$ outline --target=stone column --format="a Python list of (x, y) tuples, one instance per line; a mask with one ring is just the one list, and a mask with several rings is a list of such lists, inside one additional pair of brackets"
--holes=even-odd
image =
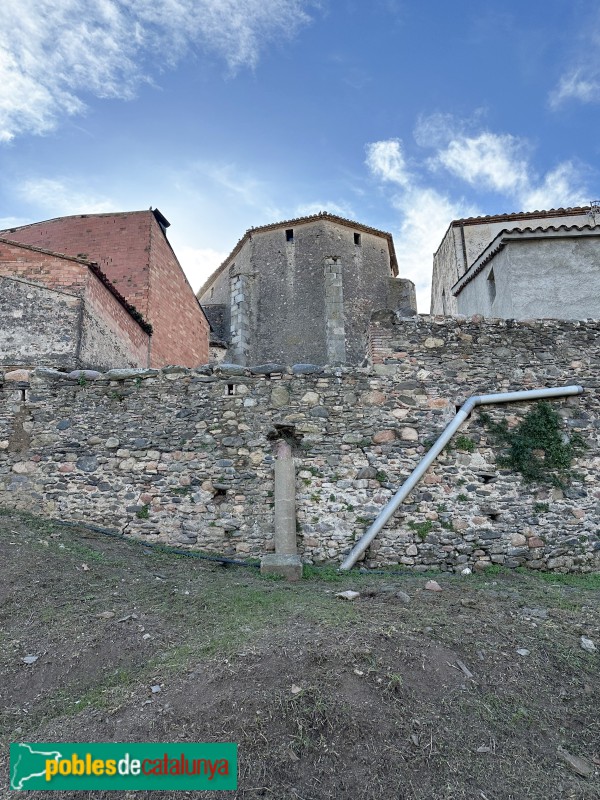
[(266, 555), (261, 559), (261, 573), (282, 575), (289, 580), (298, 580), (302, 575), (302, 564), (297, 552), (296, 531), (295, 469), (290, 445), (285, 440), (279, 440), (277, 444), (274, 477), (274, 529), (275, 553)]
[(327, 358), (329, 364), (346, 362), (345, 340), (344, 306), (343, 297), (342, 268), (341, 261), (335, 257), (325, 259), (325, 318), (326, 332)]

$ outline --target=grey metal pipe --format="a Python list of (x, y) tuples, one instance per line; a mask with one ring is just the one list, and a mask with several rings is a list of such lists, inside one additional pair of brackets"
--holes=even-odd
[(374, 522), (352, 549), (339, 568), (342, 572), (351, 569), (422, 477), (435, 459), (448, 443), (454, 434), (467, 418), (476, 406), (577, 395), (584, 393), (583, 387), (576, 385), (570, 386), (473, 396), (464, 403), (454, 418), (394, 496), (386, 505)]

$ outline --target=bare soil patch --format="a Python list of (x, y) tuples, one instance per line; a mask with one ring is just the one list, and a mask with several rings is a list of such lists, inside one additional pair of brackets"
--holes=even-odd
[[(240, 747), (239, 790), (228, 796), (248, 800), (387, 800), (538, 799), (599, 800), (600, 791), (600, 576), (564, 577), (550, 581), (537, 574), (499, 573), (461, 577), (439, 573), (440, 593), (424, 590), (428, 576), (400, 573), (338, 576), (330, 569), (294, 585), (262, 578), (254, 568), (227, 567), (163, 552), (80, 528), (67, 528), (35, 518), (0, 511), (0, 609), (1, 797), (8, 795), (8, 744), (13, 741), (236, 741)], [(217, 793), (123, 792), (125, 800), (144, 798), (217, 797)], [(585, 760), (591, 769), (588, 778), (575, 773), (558, 748)], [(356, 589), (361, 596), (351, 603), (337, 598), (337, 591)], [(582, 635), (597, 643), (596, 653), (586, 652), (579, 643)], [(117, 792), (93, 794), (95, 799), (115, 799)], [(30, 799), (48, 797), (45, 792), (28, 792)], [(25, 664), (25, 656), (38, 656), (34, 663)]]

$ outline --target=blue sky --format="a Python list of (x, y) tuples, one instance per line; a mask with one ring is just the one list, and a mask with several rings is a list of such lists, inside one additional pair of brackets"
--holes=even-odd
[(168, 236), (195, 290), (224, 258), (247, 228), (326, 210), (390, 232), (394, 235), (401, 275), (416, 281), (420, 312), (428, 312), (432, 255), (452, 218), (585, 204), (599, 195), (600, 9), (588, 0), (530, 0), (526, 2), (375, 0), (115, 0), (3, 0), (0, 6), (0, 228), (69, 214), (159, 208), (172, 224)]

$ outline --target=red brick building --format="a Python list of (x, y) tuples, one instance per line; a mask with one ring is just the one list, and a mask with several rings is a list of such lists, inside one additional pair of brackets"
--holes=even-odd
[[(125, 301), (152, 327), (147, 362), (152, 368), (175, 364), (191, 367), (208, 362), (209, 323), (167, 239), (166, 232), (169, 223), (158, 210), (63, 217), (6, 230), (0, 232), (0, 238), (37, 248), (39, 257), (45, 250), (47, 260), (53, 254), (60, 262), (54, 262), (54, 267), (62, 277), (65, 263), (84, 265), (89, 272), (89, 262), (96, 263), (96, 277), (103, 275), (109, 280), (103, 284), (106, 296), (112, 286)], [(35, 266), (15, 268), (13, 273), (5, 266), (0, 274), (12, 274), (54, 288), (57, 283), (51, 276), (50, 262), (46, 260), (46, 267)], [(73, 267), (69, 266), (68, 274), (65, 280), (70, 281)], [(71, 258), (60, 260), (61, 254)], [(105, 298), (105, 305), (111, 302)]]
[(82, 367), (100, 368), (149, 366), (151, 327), (122, 296), (95, 264), (82, 258), (71, 257), (0, 238), (0, 366), (50, 366), (71, 369)]

